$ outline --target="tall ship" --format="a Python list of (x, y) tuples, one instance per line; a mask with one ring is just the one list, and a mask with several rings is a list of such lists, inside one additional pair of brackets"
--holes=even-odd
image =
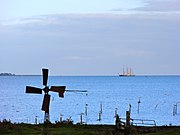
[(132, 68), (127, 67), (126, 70), (123, 66), (123, 72), (122, 73), (118, 73), (120, 77), (121, 76), (126, 76), (124, 77), (129, 76), (135, 76), (135, 75)]

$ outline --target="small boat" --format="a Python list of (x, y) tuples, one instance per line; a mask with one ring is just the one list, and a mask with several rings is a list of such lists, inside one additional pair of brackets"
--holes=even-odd
[(126, 72), (123, 66), (123, 70), (122, 74), (118, 73), (120, 77), (121, 76), (124, 77), (129, 76), (127, 77), (131, 76), (135, 76), (135, 74), (133, 72), (132, 68), (128, 68), (127, 66), (126, 70)]

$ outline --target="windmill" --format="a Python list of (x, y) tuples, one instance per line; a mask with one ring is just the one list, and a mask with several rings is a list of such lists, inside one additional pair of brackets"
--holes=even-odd
[(66, 86), (53, 86), (49, 87), (47, 84), (48, 80), (48, 71), (50, 70), (46, 69), (42, 69), (43, 79), (43, 83), (44, 87), (43, 89), (30, 86), (26, 86), (26, 93), (38, 94), (42, 94), (42, 91), (44, 91), (44, 96), (41, 110), (45, 112), (44, 121), (45, 122), (50, 122), (49, 113), (50, 98), (49, 91), (56, 92), (59, 94), (59, 97), (64, 98), (64, 93), (65, 91), (72, 92), (88, 92), (85, 90), (82, 91), (78, 90), (66, 90)]

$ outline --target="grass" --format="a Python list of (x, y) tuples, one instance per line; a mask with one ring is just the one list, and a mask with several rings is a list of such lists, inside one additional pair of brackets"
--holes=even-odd
[(156, 132), (154, 133), (148, 133), (142, 135), (180, 135), (180, 127), (179, 126), (175, 127), (177, 126), (173, 127), (158, 127)]
[[(27, 124), (20, 123), (22, 124), (13, 124), (10, 122), (6, 121), (4, 122), (0, 122), (0, 135), (123, 135), (123, 133), (121, 132), (116, 131), (115, 126), (113, 125), (77, 125), (67, 124), (51, 124), (45, 125), (41, 124), (37, 125)], [(179, 126), (175, 127), (171, 126), (160, 126), (162, 127), (157, 127), (156, 130), (152, 130), (152, 128), (144, 127), (138, 127), (134, 128), (138, 131), (139, 134), (144, 135), (180, 135), (180, 128)], [(137, 132), (134, 132), (135, 135)]]

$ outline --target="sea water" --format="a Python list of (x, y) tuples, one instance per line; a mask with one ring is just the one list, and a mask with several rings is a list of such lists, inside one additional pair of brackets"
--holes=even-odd
[[(180, 101), (180, 76), (140, 76), (130, 77), (108, 76), (50, 76), (48, 80), (48, 86), (65, 86), (69, 90), (87, 90), (87, 93), (69, 92), (65, 92), (64, 98), (59, 98), (58, 94), (53, 92), (48, 92), (51, 96), (50, 109), (50, 118), (51, 122), (59, 121), (60, 117), (64, 120), (71, 118), (75, 124), (76, 123), (80, 122), (80, 114), (83, 113), (83, 122), (90, 124), (114, 124), (115, 120), (115, 109), (120, 117), (121, 118), (126, 118), (126, 112), (131, 108), (131, 119), (155, 120), (157, 125), (180, 125), (180, 103), (177, 107), (177, 115), (173, 116), (173, 106)], [(41, 109), (43, 97), (44, 94), (26, 94), (25, 91), (27, 85), (36, 87), (43, 88), (42, 81), (42, 76), (0, 76), (0, 120), (7, 119), (17, 123), (34, 123), (36, 117), (39, 123), (42, 123), (44, 119), (44, 113)], [(101, 116), (101, 120), (97, 119)]]

